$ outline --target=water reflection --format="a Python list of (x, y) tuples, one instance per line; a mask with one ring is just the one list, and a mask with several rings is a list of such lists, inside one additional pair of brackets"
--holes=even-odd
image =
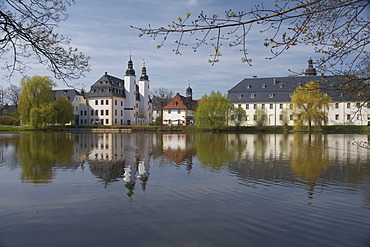
[[(54, 178), (56, 168), (72, 169), (88, 167), (89, 171), (105, 186), (118, 181), (123, 182), (127, 189), (127, 196), (133, 196), (136, 183), (140, 183), (141, 190), (145, 191), (150, 175), (150, 166), (154, 164), (161, 166), (173, 165), (177, 167), (184, 167), (190, 172), (195, 163), (211, 171), (218, 171), (222, 169), (227, 169), (231, 171), (244, 181), (248, 181), (249, 185), (254, 181), (276, 182), (300, 180), (308, 184), (309, 190), (313, 190), (319, 178), (335, 181), (346, 181), (354, 184), (361, 183), (365, 177), (370, 175), (369, 161), (370, 157), (370, 151), (351, 144), (353, 139), (367, 141), (368, 135), (333, 135), (311, 134), (217, 134), (205, 133), (197, 134), (158, 134), (148, 133), (124, 134), (102, 133), (98, 134), (86, 133), (54, 133), (30, 132), (17, 135), (1, 135), (0, 144), (1, 157), (0, 165), (13, 166), (19, 162), (21, 170), (20, 178), (22, 182), (39, 183), (50, 183)], [(13, 157), (11, 162), (5, 161), (5, 152), (7, 157)]]

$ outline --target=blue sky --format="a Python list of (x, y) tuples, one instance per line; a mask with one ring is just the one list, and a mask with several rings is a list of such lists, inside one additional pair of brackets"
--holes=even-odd
[[(189, 47), (182, 50), (182, 55), (177, 55), (172, 51), (175, 45), (171, 42), (165, 43), (164, 47), (157, 49), (160, 40), (154, 40), (149, 37), (138, 37), (139, 32), (129, 26), (146, 27), (149, 23), (153, 28), (168, 25), (179, 16), (184, 17), (187, 11), (196, 17), (202, 10), (207, 14), (215, 14), (223, 15), (225, 10), (232, 9), (236, 11), (249, 9), (259, 1), (231, 0), (186, 0), (182, 1), (162, 0), (108, 0), (104, 1), (92, 0), (76, 0), (76, 4), (68, 8), (69, 19), (61, 23), (56, 31), (72, 39), (72, 45), (87, 55), (91, 57), (91, 72), (78, 80), (68, 82), (78, 88), (84, 87), (87, 91), (105, 72), (122, 79), (131, 53), (137, 75), (141, 75), (141, 70), (144, 58), (152, 89), (162, 87), (168, 88), (177, 93), (184, 94), (189, 82), (193, 88), (194, 98), (200, 98), (204, 93), (209, 93), (213, 90), (225, 93), (243, 79), (254, 76), (262, 77), (285, 76), (292, 74), (287, 69), (301, 73), (307, 66), (307, 60), (311, 54), (313, 59), (317, 58), (310, 47), (297, 47), (272, 60), (265, 59), (271, 55), (268, 49), (263, 46), (263, 38), (258, 29), (254, 30), (249, 37), (249, 48), (250, 56), (253, 60), (253, 66), (240, 62), (242, 55), (237, 48), (224, 48), (220, 63), (213, 66), (207, 62), (212, 51), (212, 46), (203, 46), (195, 53)], [(31, 68), (26, 75), (51, 75), (44, 66), (37, 64), (30, 64)], [(1, 80), (1, 86), (5, 88), (12, 84), (19, 85), (21, 75), (15, 75), (9, 80)], [(63, 83), (55, 80), (59, 88), (66, 88)], [(3, 71), (0, 71), (0, 76), (3, 77)], [(270, 0), (263, 3), (268, 5)]]

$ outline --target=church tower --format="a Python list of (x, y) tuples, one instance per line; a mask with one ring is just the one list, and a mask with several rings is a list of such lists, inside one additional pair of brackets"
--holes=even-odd
[(317, 75), (316, 70), (313, 66), (313, 61), (310, 56), (310, 59), (308, 61), (308, 67), (305, 72), (305, 75), (308, 76), (315, 76)]
[(135, 120), (135, 116), (136, 108), (135, 110), (136, 96), (136, 78), (135, 71), (133, 67), (133, 63), (131, 59), (131, 54), (128, 63), (128, 67), (125, 74), (124, 79), (125, 94), (126, 96), (124, 108), (125, 108), (124, 120), (126, 125), (134, 125), (136, 124)]
[(193, 96), (192, 89), (190, 86), (190, 82), (189, 85), (187, 89), (186, 90), (186, 97), (187, 99), (192, 100), (192, 94)]
[(152, 114), (150, 100), (150, 82), (145, 65), (145, 61), (143, 64), (142, 70), (142, 74), (139, 80), (139, 85), (140, 103), (139, 112), (138, 114), (140, 123), (138, 124), (149, 124), (151, 119)]

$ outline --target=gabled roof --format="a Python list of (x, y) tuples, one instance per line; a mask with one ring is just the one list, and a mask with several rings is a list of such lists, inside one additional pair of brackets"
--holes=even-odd
[(310, 75), (308, 76), (275, 77), (273, 78), (246, 78), (240, 82), (228, 91), (228, 97), (231, 102), (286, 102), (291, 101), (291, 95), (297, 87), (305, 84), (310, 81), (316, 81), (321, 85), (323, 89), (322, 91), (332, 97), (333, 100), (342, 100), (349, 99), (349, 95), (342, 95), (338, 85), (346, 83), (349, 79), (344, 76), (316, 76)]
[(194, 100), (192, 100), (177, 93), (175, 96), (163, 109), (181, 109), (196, 110), (196, 109), (198, 102)]
[(124, 81), (124, 80), (118, 78), (113, 76), (109, 76), (106, 72), (99, 80), (92, 85), (89, 93), (88, 97), (105, 96), (112, 96), (121, 97), (125, 98)]

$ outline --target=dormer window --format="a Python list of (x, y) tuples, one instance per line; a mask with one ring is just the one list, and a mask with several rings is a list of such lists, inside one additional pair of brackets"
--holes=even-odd
[(285, 86), (282, 84), (278, 87), (283, 88)]
[(255, 94), (251, 94), (251, 98), (255, 98), (256, 95)]
[(269, 96), (269, 98), (273, 98), (274, 97), (274, 93), (270, 93)]
[(266, 88), (266, 84), (262, 84), (262, 88)]
[(246, 88), (249, 89), (251, 88), (251, 85), (247, 85)]
[(241, 99), (243, 96), (243, 94), (238, 94), (238, 99)]
[(178, 102), (176, 101), (172, 104), (175, 106), (179, 105), (178, 104)]

